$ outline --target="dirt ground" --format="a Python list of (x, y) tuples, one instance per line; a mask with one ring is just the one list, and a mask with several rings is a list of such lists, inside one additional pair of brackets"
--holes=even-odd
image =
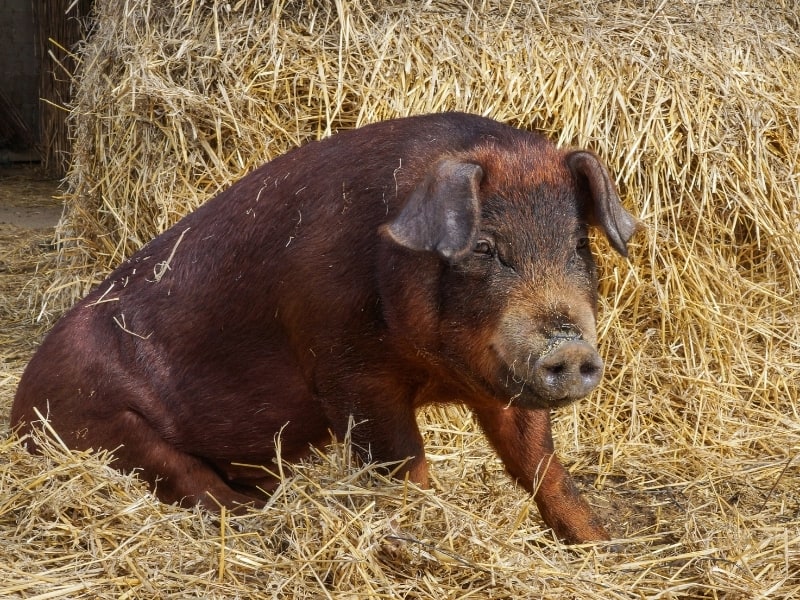
[(7, 236), (24, 237), (29, 232), (36, 232), (53, 229), (61, 215), (61, 202), (54, 197), (58, 194), (59, 181), (55, 180), (42, 179), (37, 165), (21, 164), (0, 167), (0, 233), (4, 242)]

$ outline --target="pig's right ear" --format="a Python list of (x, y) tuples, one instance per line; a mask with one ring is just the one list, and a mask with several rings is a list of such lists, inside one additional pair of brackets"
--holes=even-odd
[(396, 243), (414, 250), (436, 251), (444, 258), (450, 261), (457, 261), (472, 250), (479, 226), (480, 208), (478, 193), (483, 171), (479, 165), (451, 160), (441, 160), (412, 192), (398, 216), (386, 226), (386, 231)]

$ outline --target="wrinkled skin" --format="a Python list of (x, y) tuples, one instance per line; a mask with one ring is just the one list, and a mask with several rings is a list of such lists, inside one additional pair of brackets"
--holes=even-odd
[(609, 538), (554, 453), (549, 411), (583, 397), (598, 384), (604, 367), (596, 351), (596, 272), (587, 239), (589, 226), (598, 226), (622, 255), (639, 223), (622, 208), (605, 166), (592, 153), (560, 151), (540, 136), (474, 116), (453, 113), (387, 121), (303, 146), (257, 169), (142, 248), (58, 322), (26, 368), (12, 408), (12, 422), (24, 431), (38, 420), (36, 408), (72, 447), (113, 449), (118, 469), (138, 471), (164, 502), (201, 503), (209, 508), (260, 505), (277, 480), (263, 469), (243, 465), (272, 465), (279, 435), (283, 460), (294, 461), (335, 434), (342, 439), (352, 417), (354, 447), (367, 461), (407, 461), (397, 474), (427, 487), (428, 470), (415, 412), (422, 404), (458, 402), (469, 406), (512, 477), (533, 494), (545, 522), (566, 542), (584, 542)]

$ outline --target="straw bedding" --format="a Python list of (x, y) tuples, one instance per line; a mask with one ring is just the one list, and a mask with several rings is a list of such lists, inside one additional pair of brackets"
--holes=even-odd
[[(107, 456), (69, 453), (45, 431), (45, 456), (28, 456), (12, 436), (0, 441), (0, 560), (5, 566), (0, 597), (142, 597), (673, 598), (800, 598), (800, 77), (800, 6), (794, 1), (710, 2), (516, 2), (431, 0), (424, 3), (342, 0), (335, 2), (97, 1), (94, 34), (81, 50), (71, 120), (74, 141), (65, 216), (58, 230), (59, 253), (42, 263), (35, 310), (9, 294), (20, 313), (56, 316), (130, 252), (244, 173), (299, 143), (380, 119), (439, 110), (465, 110), (544, 131), (560, 144), (590, 147), (603, 156), (616, 176), (624, 201), (648, 226), (634, 242), (630, 262), (614, 257), (602, 239), (596, 242), (601, 270), (601, 349), (607, 368), (604, 384), (591, 397), (554, 415), (558, 451), (620, 541), (616, 553), (600, 547), (567, 548), (552, 540), (530, 499), (509, 482), (468, 415), (459, 409), (428, 409), (423, 415), (435, 490), (421, 491), (351, 462), (345, 441), (306, 463), (278, 491), (265, 511), (237, 518), (160, 505), (138, 481), (109, 469)], [(4, 338), (0, 399), (4, 420), (36, 328)]]

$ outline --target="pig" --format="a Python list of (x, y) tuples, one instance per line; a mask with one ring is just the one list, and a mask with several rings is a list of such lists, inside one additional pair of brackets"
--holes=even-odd
[(425, 404), (459, 403), (469, 408), (511, 477), (532, 494), (545, 523), (567, 544), (606, 540), (611, 538), (554, 453), (550, 412), (588, 395), (600, 382), (604, 367), (596, 348), (597, 272), (589, 244), (589, 226), (601, 229), (613, 250), (627, 257), (627, 244), (641, 223), (622, 207), (608, 170), (592, 151), (559, 149), (542, 135), (469, 114), (446, 113), (387, 120), (303, 145), (254, 170), (137, 251), (55, 324), (25, 369), (13, 402), (11, 420), (22, 436), (43, 416), (70, 448), (112, 450), (115, 468), (140, 474), (163, 502), (238, 510), (261, 506), (277, 485), (274, 466), (277, 446), (288, 464), (350, 431), (354, 449), (364, 461), (403, 463), (393, 473), (423, 487), (430, 486), (424, 446), (415, 414)]

